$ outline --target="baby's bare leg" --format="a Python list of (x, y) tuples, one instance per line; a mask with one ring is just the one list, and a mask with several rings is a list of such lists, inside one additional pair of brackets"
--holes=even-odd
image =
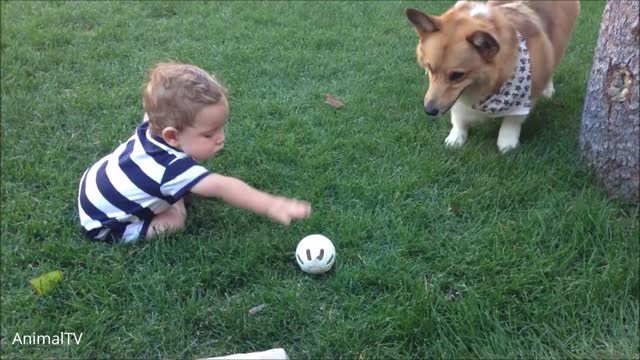
[(145, 238), (148, 239), (161, 234), (167, 233), (167, 234), (175, 232), (184, 228), (186, 221), (186, 211), (184, 203), (184, 199), (180, 199), (179, 201), (173, 204), (173, 206), (164, 212), (156, 215), (153, 219), (150, 225)]

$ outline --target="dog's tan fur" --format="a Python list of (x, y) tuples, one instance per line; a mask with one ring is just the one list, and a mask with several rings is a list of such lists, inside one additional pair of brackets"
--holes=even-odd
[[(417, 55), (418, 63), (428, 72), (430, 83), (424, 101), (426, 111), (432, 115), (446, 113), (459, 99), (470, 104), (495, 92), (511, 77), (517, 58), (518, 41), (517, 31), (525, 38), (529, 52), (531, 67), (533, 101), (547, 90), (553, 91), (552, 76), (563, 56), (581, 7), (578, 0), (548, 1), (490, 1), (483, 3), (472, 1), (461, 1), (440, 16), (428, 15), (416, 9), (407, 9), (406, 13), (418, 35)], [(455, 73), (463, 73), (461, 78), (452, 81)]]

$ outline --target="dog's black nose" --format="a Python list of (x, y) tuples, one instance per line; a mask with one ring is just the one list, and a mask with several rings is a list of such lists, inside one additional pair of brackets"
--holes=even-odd
[(426, 114), (430, 116), (434, 116), (438, 115), (439, 111), (439, 110), (435, 105), (433, 102), (429, 102), (424, 106), (424, 110)]

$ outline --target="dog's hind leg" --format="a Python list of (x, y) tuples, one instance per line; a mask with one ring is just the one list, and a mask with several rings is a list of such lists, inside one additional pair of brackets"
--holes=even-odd
[(504, 118), (501, 126), (499, 132), (497, 143), (498, 148), (501, 153), (505, 153), (511, 150), (516, 148), (519, 144), (519, 140), (521, 129), (522, 124), (526, 119), (526, 115), (514, 115), (512, 116), (507, 116)]

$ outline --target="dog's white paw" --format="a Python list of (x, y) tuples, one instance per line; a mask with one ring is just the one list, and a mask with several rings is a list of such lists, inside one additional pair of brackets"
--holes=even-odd
[(497, 141), (497, 145), (500, 152), (504, 154), (509, 151), (518, 147), (522, 123), (526, 120), (526, 116), (509, 116), (505, 117), (500, 128)]
[(554, 95), (555, 91), (553, 83), (553, 81), (550, 81), (546, 86), (541, 95), (546, 98), (550, 98)]
[(497, 144), (499, 151), (504, 154), (505, 153), (518, 147), (519, 146), (519, 142), (518, 138), (512, 138), (502, 137), (504, 138), (499, 138)]
[(459, 147), (463, 145), (466, 141), (467, 139), (467, 132), (454, 128), (450, 131), (450, 132), (448, 136), (445, 140), (445, 144), (450, 147)]

